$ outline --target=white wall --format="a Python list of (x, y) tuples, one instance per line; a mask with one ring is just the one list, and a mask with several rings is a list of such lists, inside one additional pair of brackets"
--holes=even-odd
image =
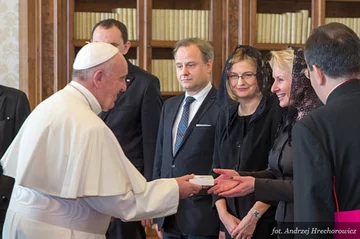
[(0, 84), (16, 88), (19, 88), (19, 13), (18, 8), (19, 4), (19, 0), (0, 0)]

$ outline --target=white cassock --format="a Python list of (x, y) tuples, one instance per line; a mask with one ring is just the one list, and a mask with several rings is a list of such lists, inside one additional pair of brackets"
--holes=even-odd
[(101, 110), (99, 103), (93, 95), (83, 86), (73, 81), (62, 90), (58, 92), (37, 106), (27, 119), (11, 145), (3, 157), (1, 162), (4, 168), (4, 174), (15, 178), (15, 185), (6, 217), (3, 232), (3, 239), (10, 239), (17, 238), (58, 239), (78, 238), (97, 239), (104, 238), (111, 216), (121, 219), (125, 221), (162, 217), (176, 213), (179, 200), (179, 191), (176, 179), (164, 179), (147, 182), (126, 157), (113, 133), (97, 115)]

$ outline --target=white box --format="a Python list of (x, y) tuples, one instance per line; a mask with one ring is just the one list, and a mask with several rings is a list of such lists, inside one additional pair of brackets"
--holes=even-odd
[(194, 178), (190, 179), (189, 182), (192, 183), (201, 185), (206, 186), (213, 186), (214, 184), (214, 179), (212, 175), (195, 175)]

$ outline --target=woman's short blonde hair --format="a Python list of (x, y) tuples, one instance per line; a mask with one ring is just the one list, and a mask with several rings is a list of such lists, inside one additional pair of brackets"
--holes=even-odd
[(276, 66), (283, 69), (287, 70), (291, 73), (292, 72), (294, 57), (294, 53), (293, 49), (289, 48), (288, 48), (284, 50), (270, 51), (271, 57), (269, 63), (272, 69)]
[[(231, 60), (231, 69), (233, 65), (237, 63), (242, 61), (247, 60), (252, 64), (255, 66), (257, 72), (257, 64), (256, 59), (247, 55), (244, 48), (239, 48), (234, 54)], [(232, 91), (228, 80), (226, 80), (226, 86), (227, 92), (229, 96), (232, 100), (238, 101), (238, 97)]]

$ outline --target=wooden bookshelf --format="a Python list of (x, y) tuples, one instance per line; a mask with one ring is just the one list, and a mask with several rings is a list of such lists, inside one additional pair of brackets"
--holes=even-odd
[[(32, 108), (52, 94), (66, 85), (71, 79), (72, 64), (77, 50), (86, 42), (82, 40), (74, 39), (73, 33), (74, 27), (74, 11), (86, 11), (109, 12), (114, 8), (136, 8), (137, 18), (137, 39), (133, 40), (130, 52), (131, 58), (136, 58), (138, 65), (146, 70), (151, 71), (151, 60), (156, 59), (172, 59), (172, 49), (176, 41), (161, 41), (152, 39), (152, 9), (186, 9), (209, 10), (209, 40), (215, 48), (213, 79), (215, 86), (219, 85), (222, 70), (227, 57), (235, 48), (237, 44), (251, 45), (263, 50), (281, 49), (291, 44), (256, 43), (256, 13), (277, 13), (297, 11), (301, 9), (307, 9), (312, 20), (312, 29), (325, 23), (326, 17), (359, 17), (360, 0), (254, 0), (223, 1), (219, 0), (201, 0), (197, 1), (189, 0), (105, 0), (101, 1), (95, 0), (68, 0), (58, 1), (42, 0), (41, 2), (30, 0), (19, 1), (20, 71), (20, 86), (28, 95)], [(164, 93), (166, 96), (173, 93)]]
[[(154, 25), (152, 18), (153, 9), (172, 9), (181, 11), (192, 10), (210, 10), (209, 16), (210, 26), (209, 33), (211, 42), (221, 44), (222, 39), (221, 32), (221, 21), (216, 20), (221, 18), (221, 4), (216, 0), (201, 0), (197, 1), (187, 0), (180, 1), (168, 0), (126, 0), (121, 2), (114, 0), (105, 0), (101, 2), (93, 0), (67, 0), (72, 7), (73, 11), (68, 14), (73, 17), (74, 12), (83, 12), (88, 11), (103, 12), (108, 12), (120, 6), (124, 8), (136, 8), (137, 20), (137, 31), (138, 39), (132, 41), (132, 48), (136, 49), (136, 54), (132, 54), (132, 57), (136, 58), (139, 66), (148, 71), (151, 72), (152, 67), (151, 63), (153, 59), (173, 59), (172, 50), (177, 41), (163, 40), (152, 40), (152, 28)], [(218, 57), (221, 56), (221, 48), (216, 48), (213, 73), (213, 82), (218, 87), (222, 68), (222, 59)], [(75, 56), (78, 49), (82, 47), (86, 41), (81, 39), (69, 39), (69, 49), (74, 49), (73, 56)], [(176, 91), (170, 91), (161, 93), (165, 96), (168, 97), (181, 93)], [(74, 30), (74, 18), (70, 27)], [(69, 61), (73, 61), (74, 57), (70, 57)]]

